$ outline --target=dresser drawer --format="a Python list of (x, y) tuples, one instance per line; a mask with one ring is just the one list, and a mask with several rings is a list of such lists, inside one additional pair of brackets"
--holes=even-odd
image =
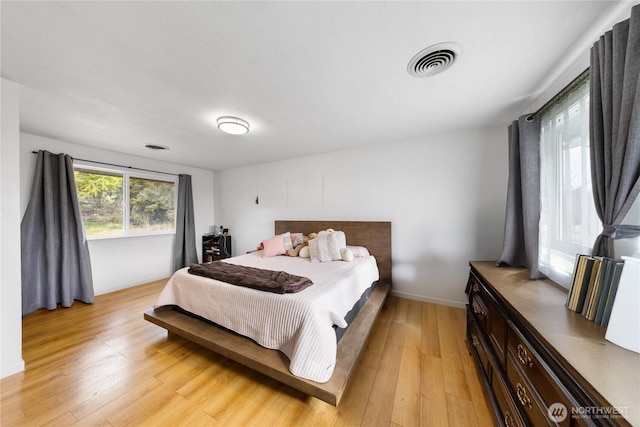
[(506, 329), (506, 323), (505, 319), (496, 306), (492, 298), (488, 297), (487, 300), (489, 301), (487, 305), (488, 312), (487, 319), (487, 334), (490, 344), (493, 348), (494, 352), (501, 367), (504, 371), (506, 360), (506, 345), (505, 341), (507, 336)]
[(472, 312), (482, 333), (486, 335), (487, 315), (487, 309), (485, 299), (485, 291), (480, 281), (472, 274), (470, 274), (466, 288), (466, 290), (469, 295), (469, 311)]
[[(556, 376), (551, 371), (545, 362), (543, 362), (537, 353), (518, 331), (510, 321), (508, 323), (508, 351), (514, 364), (518, 365), (522, 373), (530, 382), (536, 390), (546, 409), (555, 403), (560, 403), (564, 405), (569, 413), (575, 404), (568, 397), (569, 394), (560, 383)], [(559, 425), (569, 425), (569, 417)]]
[(547, 412), (547, 408), (542, 401), (535, 388), (530, 382), (521, 369), (518, 362), (510, 351), (507, 360), (507, 379), (514, 393), (514, 399), (516, 399), (516, 405), (528, 420), (528, 424), (534, 426), (538, 426), (557, 425), (550, 421)]
[(484, 339), (484, 337), (480, 332), (471, 313), (467, 310), (467, 338), (469, 346), (479, 361), (482, 369), (486, 378), (490, 378), (491, 375), (488, 348)]
[(488, 310), (483, 298), (480, 293), (473, 293), (470, 299), (470, 310), (473, 314), (476, 319), (476, 323), (483, 334), (487, 334), (487, 320)]
[(479, 280), (472, 274), (474, 273), (470, 273), (468, 279), (465, 289), (465, 294), (470, 295), (475, 292), (477, 294), (480, 290), (480, 285), (481, 287)]
[(492, 390), (500, 411), (500, 419), (505, 427), (523, 426), (523, 427), (527, 425), (516, 408), (515, 404), (501, 375), (494, 370), (493, 371), (491, 383), (492, 383)]
[(482, 333), (484, 333), (492, 349), (501, 368), (505, 370), (506, 354), (505, 340), (506, 338), (506, 322), (504, 317), (498, 308), (498, 303), (484, 284), (471, 273), (467, 286), (470, 294), (470, 310), (475, 317)]

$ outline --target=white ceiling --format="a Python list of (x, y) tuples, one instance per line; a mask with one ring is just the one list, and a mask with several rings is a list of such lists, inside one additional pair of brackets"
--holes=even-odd
[[(21, 84), (21, 130), (31, 134), (209, 169), (219, 169), (299, 157), (465, 129), (507, 124), (525, 109), (539, 93), (548, 76), (599, 20), (617, 7), (616, 2), (578, 1), (456, 2), (22, 2), (1, 1), (1, 76)], [(445, 73), (429, 78), (413, 78), (405, 70), (410, 59), (423, 48), (444, 41), (457, 41), (464, 49), (460, 60)], [(224, 115), (237, 115), (251, 122), (250, 134), (242, 136), (225, 135), (215, 127), (215, 118)], [(144, 148), (144, 144), (167, 145), (171, 151), (153, 152)]]

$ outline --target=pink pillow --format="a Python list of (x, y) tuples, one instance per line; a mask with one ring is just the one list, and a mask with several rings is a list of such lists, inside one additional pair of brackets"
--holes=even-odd
[(264, 259), (265, 258), (285, 254), (284, 240), (283, 235), (276, 235), (270, 239), (262, 241), (264, 247), (262, 255)]
[(370, 254), (368, 250), (364, 247), (360, 246), (347, 246), (352, 252), (354, 257), (357, 258), (365, 257), (370, 256)]

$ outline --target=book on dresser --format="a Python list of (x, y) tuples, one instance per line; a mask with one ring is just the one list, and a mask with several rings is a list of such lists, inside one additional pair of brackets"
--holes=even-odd
[(576, 312), (581, 312), (591, 281), (591, 275), (594, 265), (597, 261), (596, 258), (584, 255), (579, 255), (577, 261), (577, 273), (572, 282), (569, 301), (567, 307)]
[(605, 257), (596, 257), (582, 254), (578, 254), (575, 259), (574, 268), (571, 276), (569, 290), (565, 305), (570, 309), (579, 313), (589, 320), (606, 327), (614, 300), (623, 266), (623, 261), (613, 259)]
[(610, 288), (608, 293), (606, 302), (604, 302), (604, 306), (601, 320), (597, 323), (607, 328), (611, 313), (611, 312), (617, 291), (623, 267), (623, 262), (618, 262), (614, 267), (614, 272), (613, 276), (611, 280)]
[(601, 280), (602, 269), (603, 261), (601, 257), (595, 257), (593, 265), (587, 290), (585, 294), (585, 298), (582, 305), (581, 314), (588, 318), (588, 315), (594, 303), (594, 297), (600, 284)]

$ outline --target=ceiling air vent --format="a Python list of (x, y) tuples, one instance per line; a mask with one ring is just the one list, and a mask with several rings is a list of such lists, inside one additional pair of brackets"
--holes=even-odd
[(169, 147), (161, 145), (151, 144), (145, 144), (144, 147), (151, 150), (169, 150)]
[(421, 51), (412, 58), (407, 67), (407, 70), (410, 75), (417, 77), (429, 77), (443, 72), (453, 65), (455, 61), (462, 53), (462, 49), (459, 44), (452, 42), (446, 42), (433, 45)]

